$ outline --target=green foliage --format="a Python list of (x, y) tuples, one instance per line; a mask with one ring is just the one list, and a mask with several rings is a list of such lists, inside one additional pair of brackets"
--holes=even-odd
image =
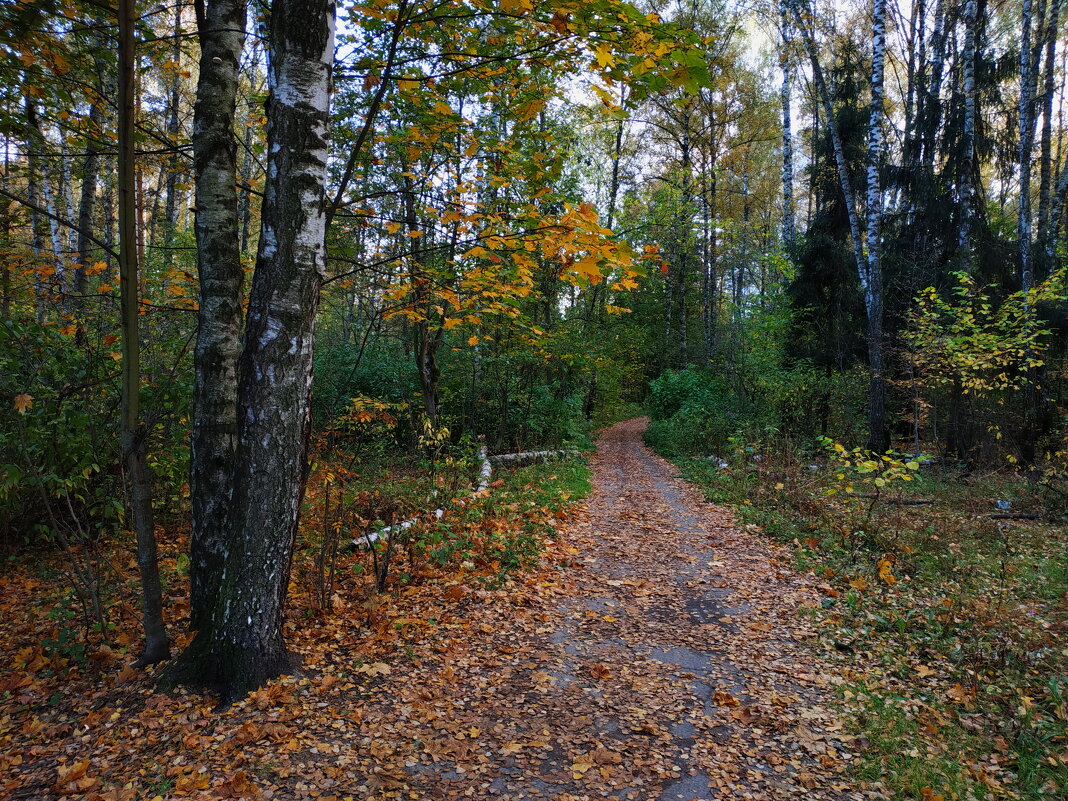
[(113, 399), (109, 391), (116, 364), (105, 354), (78, 347), (57, 326), (7, 320), (0, 322), (0, 373), (8, 378), (8, 393), (0, 401), (0, 532), (7, 539), (31, 540), (30, 531), (47, 532), (59, 521), (70, 521), (71, 516), (97, 526), (114, 526), (121, 513), (121, 485), (115, 468), (119, 456), (115, 442), (115, 421), (108, 416)]
[(981, 288), (972, 277), (964, 273), (955, 273), (958, 283), (948, 298), (929, 287), (920, 293), (907, 336), (916, 361), (926, 382), (938, 386), (957, 386), (965, 394), (984, 396), (994, 392), (1021, 389), (1029, 383), (1028, 372), (1044, 365), (1044, 357), (1051, 331), (1038, 316), (1035, 307), (1043, 303), (1067, 303), (1066, 272), (1062, 269), (1030, 291), (1012, 293), (999, 303), (995, 302), (993, 287)]

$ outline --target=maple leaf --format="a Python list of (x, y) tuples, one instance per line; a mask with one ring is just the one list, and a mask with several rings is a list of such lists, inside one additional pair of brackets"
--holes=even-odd
[(598, 66), (603, 69), (610, 67), (616, 63), (616, 58), (611, 52), (607, 43), (603, 43), (594, 48), (594, 53)]
[(19, 414), (24, 414), (33, 406), (33, 396), (25, 393), (22, 393), (14, 397), (14, 407)]

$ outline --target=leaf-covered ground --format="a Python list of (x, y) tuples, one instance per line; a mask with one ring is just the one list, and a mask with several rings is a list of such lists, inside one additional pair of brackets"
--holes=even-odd
[(56, 700), (53, 714), (30, 664), (2, 674), (4, 701), (0, 714), (0, 793), (11, 798), (79, 797), (113, 799), (188, 797), (209, 798), (584, 799), (865, 798), (848, 779), (856, 745), (828, 708), (833, 675), (804, 645), (813, 636), (797, 610), (820, 602), (808, 579), (788, 568), (789, 552), (777, 550), (759, 535), (734, 526), (726, 510), (708, 504), (641, 443), (644, 420), (622, 423), (604, 432), (593, 459), (594, 489), (586, 511), (562, 524), (539, 570), (520, 574), (500, 588), (478, 581), (473, 568), (376, 597), (362, 607), (339, 596), (337, 615), (290, 628), (304, 662), (299, 674), (277, 681), (221, 714), (212, 711), (210, 698), (152, 693), (150, 678), (115, 667), (106, 686), (82, 684), (83, 696)]

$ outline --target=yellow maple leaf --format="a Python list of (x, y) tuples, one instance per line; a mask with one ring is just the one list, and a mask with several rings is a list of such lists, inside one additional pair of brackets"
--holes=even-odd
[(615, 64), (616, 60), (615, 56), (611, 53), (607, 44), (603, 43), (594, 48), (594, 53), (598, 66), (604, 69), (610, 67)]
[(25, 393), (22, 393), (14, 397), (14, 407), (19, 414), (25, 414), (28, 409), (32, 407), (33, 401), (33, 396)]

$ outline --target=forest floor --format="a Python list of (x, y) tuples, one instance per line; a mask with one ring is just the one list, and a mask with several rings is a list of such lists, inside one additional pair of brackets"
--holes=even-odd
[(814, 580), (792, 569), (790, 551), (733, 522), (729, 511), (709, 503), (641, 442), (645, 420), (628, 420), (604, 431), (592, 460), (594, 490), (585, 508), (561, 521), (540, 566), (496, 586), (467, 571), (358, 601), (338, 596), (332, 617), (294, 611), (287, 626), (303, 667), (220, 713), (200, 694), (157, 694), (151, 679), (112, 660), (106, 680), (45, 684), (48, 668), (37, 650), (20, 649), (12, 671), (0, 676), (0, 793), (9, 798), (81, 797), (96, 801), (163, 798), (478, 799), (565, 801), (819, 798), (856, 799), (879, 796), (858, 789), (849, 777), (863, 743), (846, 731), (831, 708), (836, 672), (816, 657), (807, 609), (820, 606)]

